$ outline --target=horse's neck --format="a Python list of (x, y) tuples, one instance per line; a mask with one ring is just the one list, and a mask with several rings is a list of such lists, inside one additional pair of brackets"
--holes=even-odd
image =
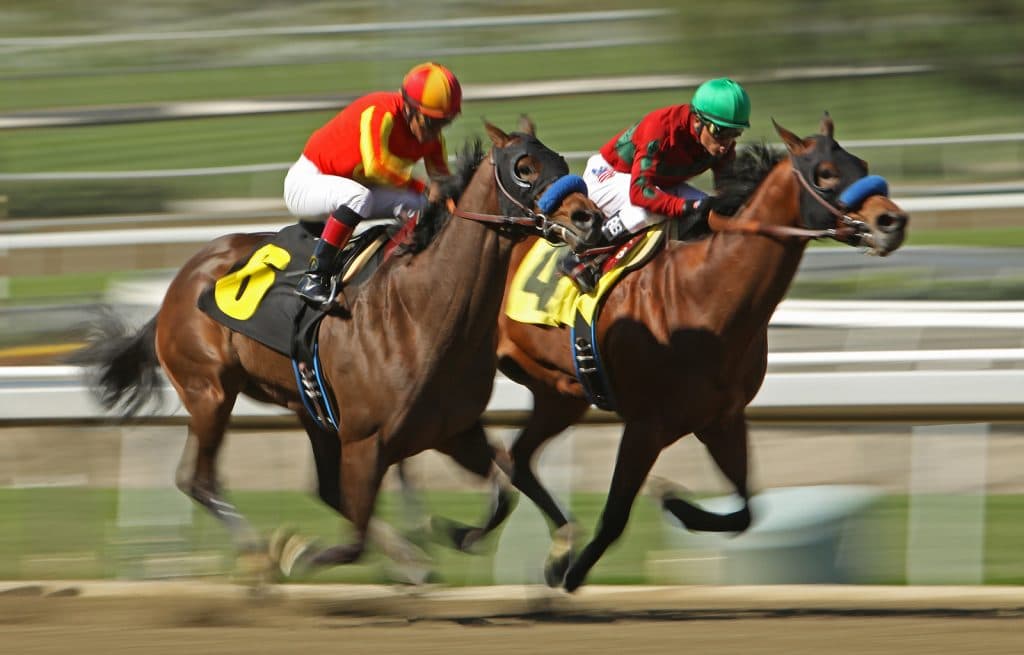
[[(746, 329), (767, 324), (772, 314), (785, 295), (795, 275), (807, 243), (806, 239), (757, 236), (736, 233), (716, 234), (709, 247), (703, 278), (707, 286), (708, 310), (713, 322), (726, 330)], [(755, 221), (764, 224), (796, 226), (799, 222), (799, 192), (789, 161), (777, 165), (760, 185), (739, 214), (731, 220)], [(717, 294), (714, 287), (720, 287), (729, 291)]]
[[(513, 245), (512, 239), (501, 237), (494, 228), (475, 221), (452, 216), (430, 246), (416, 256), (415, 266), (423, 273), (421, 280), (425, 304), (420, 310), (433, 318), (435, 326), (454, 324), (460, 325), (459, 332), (464, 334), (479, 325), (493, 326), (498, 309)], [(496, 191), (492, 182), (493, 174), (491, 164), (485, 160), (480, 166), (459, 203), (461, 209), (495, 215), (499, 211)]]

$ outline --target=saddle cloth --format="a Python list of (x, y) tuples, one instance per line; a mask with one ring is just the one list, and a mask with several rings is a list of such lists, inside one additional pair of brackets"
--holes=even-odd
[[(295, 294), (296, 283), (305, 272), (315, 243), (315, 237), (301, 225), (292, 225), (266, 237), (251, 254), (237, 263), (211, 287), (201, 294), (197, 304), (200, 310), (222, 325), (253, 339), (286, 356), (291, 357), (293, 333), (308, 334), (307, 328), (321, 316), (320, 312), (301, 312), (305, 302)], [(388, 240), (388, 225), (374, 225), (351, 239), (342, 254), (346, 259), (343, 269), (345, 283), (350, 287), (361, 283), (376, 266), (385, 251), (380, 247)]]
[(603, 298), (623, 275), (642, 266), (654, 256), (666, 241), (668, 229), (663, 223), (650, 228), (624, 244), (609, 258), (593, 292), (584, 295), (568, 277), (557, 275), (557, 261), (565, 255), (567, 246), (553, 244), (540, 238), (524, 258), (514, 274), (506, 303), (505, 312), (508, 317), (519, 322), (559, 327), (574, 325), (578, 312), (587, 323), (592, 323)]

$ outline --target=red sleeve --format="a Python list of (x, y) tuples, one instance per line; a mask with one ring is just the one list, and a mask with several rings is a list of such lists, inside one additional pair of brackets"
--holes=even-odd
[(438, 140), (434, 142), (424, 156), (424, 163), (428, 176), (432, 178), (451, 175), (448, 164), (447, 157), (446, 143), (443, 136), (439, 135)]
[(657, 116), (647, 115), (637, 126), (631, 139), (635, 149), (631, 170), (630, 202), (651, 212), (668, 216), (677, 216), (683, 214), (684, 200), (666, 193), (657, 187), (653, 181), (665, 147), (669, 140), (668, 127)]

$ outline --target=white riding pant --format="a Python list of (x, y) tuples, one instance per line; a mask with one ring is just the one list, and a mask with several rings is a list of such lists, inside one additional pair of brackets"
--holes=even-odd
[[(596, 203), (605, 214), (609, 223), (616, 217), (630, 234), (635, 233), (648, 226), (657, 224), (668, 219), (665, 215), (652, 213), (631, 203), (629, 197), (630, 186), (632, 181), (630, 173), (618, 172), (598, 153), (588, 159), (585, 171), (582, 176), (587, 185), (589, 198)], [(684, 182), (661, 190), (673, 196), (689, 199), (702, 199), (708, 195), (688, 183)]]
[(364, 218), (394, 218), (403, 210), (421, 210), (426, 204), (424, 195), (411, 190), (384, 186), (368, 187), (352, 179), (321, 173), (314, 163), (303, 155), (290, 168), (284, 180), (284, 201), (290, 213), (297, 218), (308, 221), (323, 221), (340, 206), (347, 206)]

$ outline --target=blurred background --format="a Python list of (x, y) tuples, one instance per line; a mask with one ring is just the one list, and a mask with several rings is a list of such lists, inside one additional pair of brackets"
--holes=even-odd
[[(1024, 289), (1024, 112), (1023, 1), (739, 1), (719, 3), (520, 1), (497, 3), (448, 0), (144, 2), (119, 6), (96, 0), (8, 0), (0, 11), (0, 571), (0, 578), (155, 577), (220, 573), (231, 568), (227, 536), (173, 488), (173, 473), (185, 439), (181, 415), (130, 427), (110, 426), (87, 404), (78, 374), (59, 363), (80, 344), (95, 307), (108, 302), (140, 323), (153, 314), (170, 275), (206, 241), (225, 232), (273, 228), (289, 222), (281, 197), (282, 178), (312, 132), (349, 100), (369, 90), (396, 89), (410, 65), (432, 58), (455, 70), (465, 89), (464, 115), (446, 132), (450, 149), (481, 133), (482, 118), (510, 130), (521, 112), (532, 116), (545, 143), (566, 155), (575, 169), (610, 137), (656, 107), (686, 101), (703, 79), (727, 75), (742, 82), (753, 99), (752, 125), (740, 142), (777, 141), (770, 118), (801, 134), (814, 133), (824, 109), (835, 119), (837, 139), (889, 180), (894, 199), (912, 214), (908, 245), (884, 261), (824, 244), (811, 244), (791, 292), (769, 329), (772, 356), (767, 384), (751, 409), (754, 479), (763, 518), (747, 536), (723, 540), (686, 535), (640, 498), (627, 533), (591, 575), (592, 582), (711, 582), (1024, 583), (1023, 495)], [(223, 458), (225, 482), (239, 506), (263, 528), (286, 522), (334, 539), (340, 522), (308, 495), (313, 475), (304, 436), (283, 415), (243, 407)], [(541, 472), (589, 530), (595, 525), (607, 485), (619, 427), (597, 414), (544, 452)], [(510, 524), (479, 558), (438, 552), (443, 579), (454, 584), (537, 581), (548, 535), (539, 514), (524, 501)], [(427, 506), (468, 521), (484, 510), (485, 493), (427, 454), (413, 463)], [(656, 470), (716, 504), (726, 489), (699, 445), (686, 440), (664, 452)], [(377, 580), (381, 566), (372, 561), (316, 579)], [(510, 439), (518, 414), (506, 411), (488, 417), (494, 439)], [(382, 499), (382, 512), (400, 520), (404, 503), (392, 492)]]

